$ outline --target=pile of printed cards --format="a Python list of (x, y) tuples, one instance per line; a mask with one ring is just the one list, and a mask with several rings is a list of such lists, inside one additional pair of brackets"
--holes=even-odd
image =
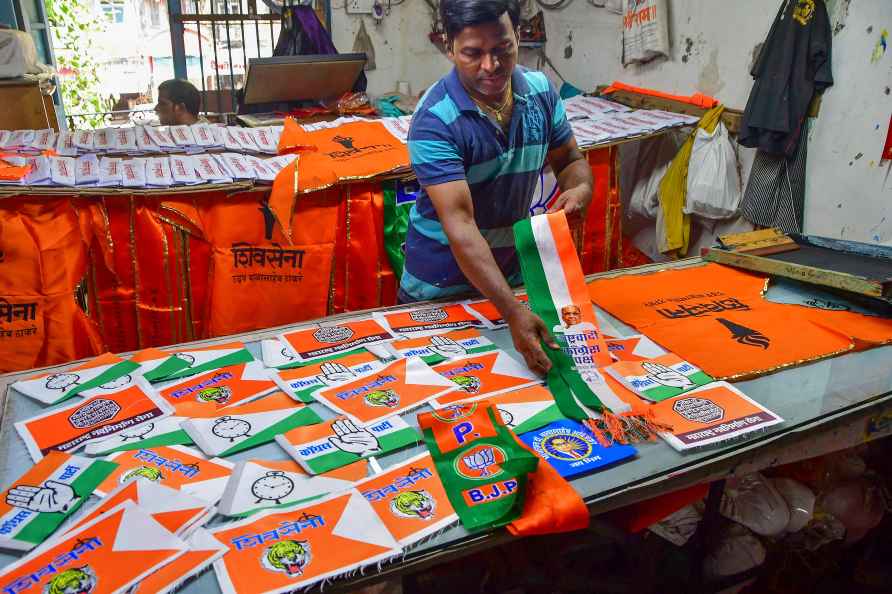
[(598, 97), (590, 97), (580, 95), (564, 100), (566, 114), (577, 142), (581, 146), (585, 146), (617, 139), (651, 133), (671, 127), (697, 124), (699, 117), (659, 110), (633, 110), (627, 106)]
[(7, 151), (39, 153), (51, 150), (62, 156), (117, 154), (138, 155), (172, 153), (194, 153), (222, 150), (239, 152), (276, 154), (282, 127), (247, 128), (197, 123), (192, 125), (168, 126), (141, 126), (55, 132), (51, 129), (35, 130), (0, 130), (0, 150)]
[(28, 156), (5, 156), (4, 160), (14, 166), (30, 166), (30, 172), (20, 180), (0, 182), (8, 185), (76, 187), (80, 188), (97, 187), (143, 189), (226, 183), (243, 180), (271, 183), (279, 172), (294, 160), (295, 155), (285, 155), (266, 158), (231, 152), (221, 152), (162, 156), (125, 158), (110, 156), (100, 156), (90, 153), (78, 157), (34, 155)]

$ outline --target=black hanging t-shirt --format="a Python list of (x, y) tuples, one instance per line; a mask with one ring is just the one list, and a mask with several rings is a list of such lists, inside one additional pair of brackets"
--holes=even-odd
[(784, 0), (751, 73), (755, 80), (744, 114), (738, 140), (742, 146), (758, 148), (770, 154), (790, 157), (795, 154), (812, 97), (833, 84), (831, 68), (831, 30), (824, 0)]

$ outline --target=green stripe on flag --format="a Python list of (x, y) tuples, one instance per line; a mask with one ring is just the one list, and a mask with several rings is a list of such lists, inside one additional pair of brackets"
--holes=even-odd
[(218, 369), (232, 365), (251, 362), (255, 359), (247, 349), (241, 349), (233, 353), (194, 367), (183, 369), (168, 376), (152, 379), (147, 378), (151, 382), (174, 380), (200, 374), (204, 372)]
[(106, 455), (117, 452), (152, 448), (164, 446), (179, 445), (194, 445), (194, 441), (185, 431), (180, 429), (145, 439), (126, 442), (113, 448), (99, 452), (97, 455)]
[(273, 441), (277, 435), (283, 434), (297, 427), (314, 424), (321, 423), (322, 419), (316, 412), (309, 408), (301, 408), (294, 413), (281, 420), (251, 437), (235, 445), (231, 448), (221, 453), (220, 456), (226, 456)]
[[(561, 324), (557, 309), (550, 292), (546, 275), (532, 229), (531, 219), (524, 219), (514, 224), (515, 239), (521, 268), (531, 308), (535, 314), (542, 318), (549, 329)], [(585, 420), (590, 416), (575, 402), (574, 393), (584, 405), (597, 410), (603, 410), (603, 404), (579, 376), (570, 359), (563, 351), (552, 349), (543, 344), (543, 349), (552, 363), (552, 368), (547, 377), (547, 384), (564, 416), (576, 420)]]
[(99, 386), (128, 374), (139, 368), (139, 364), (131, 361), (123, 361), (112, 366), (91, 380), (85, 382), (73, 388), (62, 397), (52, 404), (57, 404), (66, 400), (82, 392)]
[(549, 405), (546, 409), (530, 418), (512, 429), (515, 434), (520, 434), (535, 430), (553, 422), (566, 419), (556, 404), (554, 405)]

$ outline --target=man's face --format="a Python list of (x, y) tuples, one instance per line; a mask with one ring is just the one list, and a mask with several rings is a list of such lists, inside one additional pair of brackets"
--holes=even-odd
[(159, 118), (161, 125), (169, 126), (170, 125), (176, 125), (175, 106), (171, 100), (162, 93), (159, 93), (159, 97), (157, 105), (155, 107), (155, 111)]
[(448, 45), (447, 55), (456, 67), (460, 79), (464, 86), (478, 96), (499, 99), (503, 97), (517, 61), (518, 41), (509, 16), (506, 11), (498, 21), (464, 28)]
[(562, 308), (562, 317), (565, 323), (568, 327), (573, 326), (581, 322), (581, 312), (579, 308), (574, 306)]

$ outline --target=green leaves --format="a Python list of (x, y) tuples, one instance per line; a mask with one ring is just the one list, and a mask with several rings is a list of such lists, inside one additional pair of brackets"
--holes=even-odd
[[(95, 58), (94, 45), (94, 36), (103, 32), (107, 26), (107, 20), (94, 0), (45, 0), (46, 13), (52, 36), (58, 70), (67, 73), (59, 78), (59, 88), (67, 114), (73, 115), (106, 111), (111, 109), (113, 101), (102, 93), (102, 87), (97, 71), (99, 65)], [(75, 117), (74, 126), (81, 129), (101, 127), (106, 124), (104, 115)]]

